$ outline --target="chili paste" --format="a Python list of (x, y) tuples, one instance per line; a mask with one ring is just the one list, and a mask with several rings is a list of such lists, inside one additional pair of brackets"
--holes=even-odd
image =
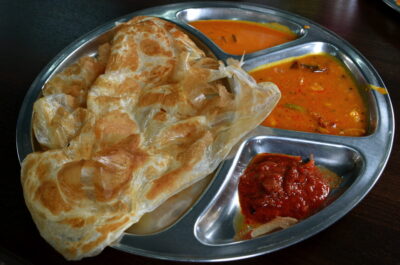
[(301, 157), (278, 154), (263, 153), (256, 156), (252, 161), (240, 178), (238, 189), (240, 203), (245, 220), (249, 224), (255, 223), (262, 224), (270, 221), (277, 217), (292, 217), (298, 219), (303, 219), (311, 215), (321, 208), (330, 191), (329, 181), (325, 179), (312, 159), (306, 162), (302, 161)]

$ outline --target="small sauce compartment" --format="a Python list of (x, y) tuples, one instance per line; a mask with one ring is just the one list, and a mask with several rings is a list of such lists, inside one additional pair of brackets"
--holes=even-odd
[(249, 54), (285, 44), (293, 41), (304, 35), (304, 29), (296, 23), (272, 13), (270, 14), (260, 13), (253, 11), (230, 8), (195, 8), (182, 11), (178, 13), (177, 17), (197, 29), (210, 39), (222, 50), (226, 53), (239, 56), (245, 54)]
[(239, 179), (238, 188), (239, 201), (242, 215), (238, 217), (237, 227), (235, 227), (237, 240), (243, 240), (255, 238), (275, 231), (287, 228), (305, 219), (314, 214), (330, 203), (327, 199), (330, 192), (338, 187), (341, 181), (341, 177), (329, 170), (316, 165), (312, 155), (308, 158), (283, 154), (271, 153), (261, 153), (254, 156)]
[[(304, 159), (313, 155), (314, 159), (316, 165), (324, 167), (342, 177), (339, 186), (331, 191), (327, 198), (327, 207), (349, 188), (360, 175), (365, 167), (364, 158), (355, 150), (346, 146), (288, 138), (272, 136), (259, 136), (250, 139), (245, 142), (235, 158), (228, 173), (227, 180), (216, 196), (212, 203), (200, 216), (195, 225), (195, 235), (198, 240), (204, 244), (209, 245), (221, 245), (237, 243), (237, 232), (241, 214), (241, 207), (239, 202), (238, 189), (239, 179), (252, 159), (258, 154), (263, 153), (270, 153), (300, 156)], [(302, 220), (298, 223), (306, 222), (312, 217), (317, 219), (319, 215), (325, 208), (310, 217)], [(270, 235), (287, 231), (282, 230), (260, 237), (267, 237)]]
[(277, 106), (262, 125), (283, 129), (307, 132), (345, 136), (365, 136), (371, 134), (376, 126), (376, 108), (370, 91), (370, 86), (353, 61), (337, 48), (327, 43), (316, 42), (277, 52), (272, 55), (247, 61), (245, 67), (258, 82), (272, 82), (278, 85), (283, 96)]

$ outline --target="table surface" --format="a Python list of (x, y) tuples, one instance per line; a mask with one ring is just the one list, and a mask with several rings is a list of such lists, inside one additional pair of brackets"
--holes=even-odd
[[(19, 109), (30, 85), (41, 70), (59, 51), (77, 38), (105, 22), (140, 9), (168, 3), (168, 1), (131, 1), (125, 0), (53, 1), (49, 0), (28, 1), (0, 0), (0, 86), (7, 94), (0, 98), (0, 127), (3, 141), (0, 142), (1, 160), (5, 170), (0, 180), (0, 228), (0, 264), (69, 264), (66, 260), (49, 246), (40, 236), (24, 204), (20, 182), (20, 166), (17, 158), (15, 144), (15, 127)], [(385, 169), (378, 182), (364, 199), (349, 213), (327, 229), (302, 242), (282, 250), (270, 254), (231, 263), (244, 264), (400, 264), (400, 222), (400, 175), (400, 152), (398, 134), (396, 134), (391, 156)], [(400, 13), (392, 9), (382, 1), (374, 0), (285, 0), (268, 0), (264, 1), (249, 1), (292, 12), (309, 19), (329, 29), (347, 41), (357, 49), (369, 60), (379, 73), (387, 86), (394, 108), (397, 121), (400, 104)], [(128, 254), (108, 247), (98, 256), (85, 259), (73, 264), (149, 264), (174, 263)]]

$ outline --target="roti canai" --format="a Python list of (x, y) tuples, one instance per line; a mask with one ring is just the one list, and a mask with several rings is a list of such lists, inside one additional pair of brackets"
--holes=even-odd
[[(53, 247), (68, 259), (75, 260), (98, 254), (107, 246), (119, 239), (125, 230), (140, 219), (143, 214), (152, 211), (173, 195), (195, 183), (214, 171), (240, 139), (265, 119), (280, 98), (280, 92), (273, 83), (256, 83), (241, 67), (241, 62), (229, 59), (226, 65), (205, 55), (184, 32), (172, 23), (153, 17), (136, 17), (131, 20), (119, 25), (111, 42), (101, 46), (97, 58), (83, 58), (54, 77), (44, 86), (43, 96), (34, 104), (33, 129), (37, 140), (44, 150), (28, 155), (22, 163), (21, 179), (26, 203), (41, 234)], [(227, 79), (230, 86), (225, 85)]]

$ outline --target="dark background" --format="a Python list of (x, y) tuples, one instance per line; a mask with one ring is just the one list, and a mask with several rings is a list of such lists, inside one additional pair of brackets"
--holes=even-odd
[[(19, 108), (30, 85), (41, 70), (58, 52), (77, 38), (106, 22), (117, 17), (145, 8), (173, 2), (165, 1), (131, 1), (125, 0), (107, 1), (103, 0), (29, 1), (0, 0), (0, 89), (4, 92), (0, 97), (1, 163), (2, 173), (0, 177), (0, 264), (69, 264), (43, 240), (38, 233), (24, 204), (20, 182), (20, 166), (17, 158), (15, 144), (15, 129)], [(234, 264), (400, 264), (400, 224), (400, 195), (400, 151), (397, 133), (396, 135), (392, 155), (379, 181), (361, 203), (335, 224), (313, 237), (293, 246), (274, 253), (242, 261), (231, 262)], [(275, 7), (295, 13), (318, 23), (334, 32), (349, 42), (365, 56), (379, 72), (389, 91), (397, 118), (400, 105), (400, 14), (379, 0), (268, 0), (264, 1), (248, 1)], [(174, 263), (132, 255), (108, 248), (97, 257), (85, 259), (74, 264), (148, 264)]]

